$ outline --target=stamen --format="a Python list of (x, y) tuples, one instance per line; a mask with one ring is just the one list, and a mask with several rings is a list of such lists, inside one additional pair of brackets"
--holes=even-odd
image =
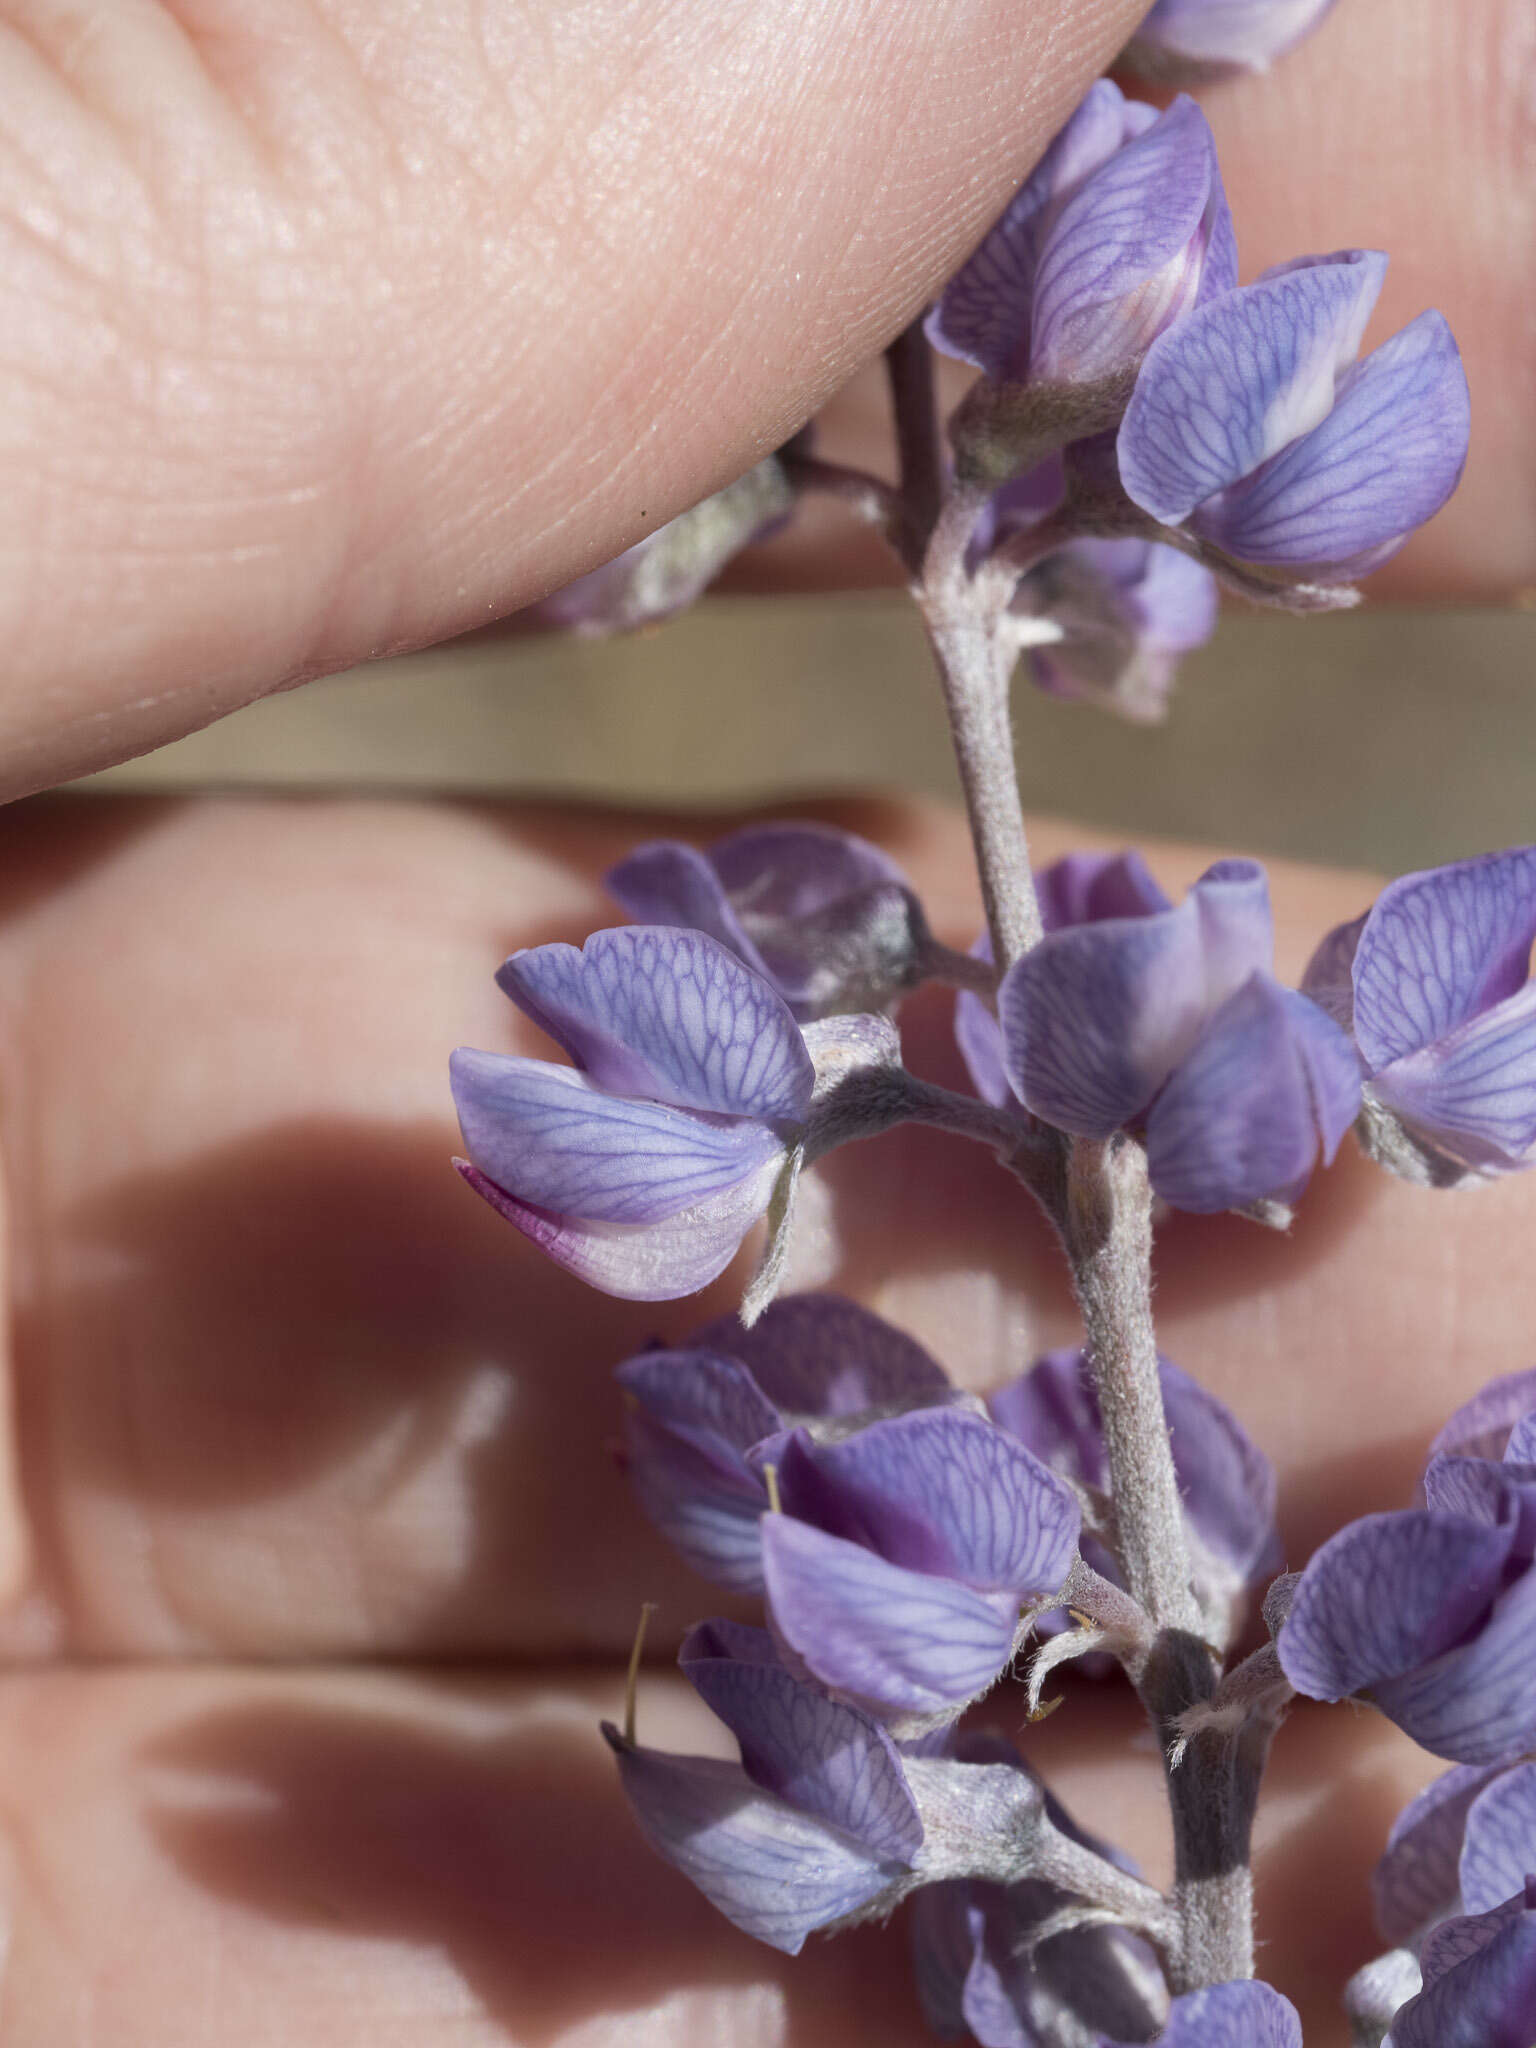
[(649, 1620), (656, 1609), (656, 1602), (644, 1602), (641, 1607), (627, 1672), (623, 1726), (624, 1740), (628, 1747), (634, 1747), (636, 1742), (636, 1706), (638, 1677)]
[(762, 1469), (769, 1502), (769, 1512), (776, 1514), (782, 1513), (782, 1509), (778, 1483), (778, 1473), (776, 1465), (766, 1462)]

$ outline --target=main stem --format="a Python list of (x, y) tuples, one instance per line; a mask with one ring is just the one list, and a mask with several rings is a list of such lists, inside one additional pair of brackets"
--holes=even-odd
[[(1163, 1405), (1151, 1300), (1152, 1201), (1144, 1149), (1133, 1138), (1071, 1139), (1062, 1134), (1049, 1171), (1022, 1173), (1052, 1215), (1068, 1253), (1100, 1407), (1121, 1562), (1129, 1589), (1153, 1624), (1154, 1639), (1137, 1687), (1167, 1756), (1187, 1710), (1209, 1699), (1217, 1673), (1192, 1586), (1184, 1519)], [(986, 497), (980, 487), (943, 487), (932, 377), (922, 336), (914, 327), (887, 354), (901, 462), (902, 547), (939, 669), (970, 824), (995, 962), (1000, 977), (1043, 937), (1014, 762), (1008, 687), (1011, 668), (999, 628), (1010, 590), (996, 575), (972, 576), (966, 554)], [(1249, 1836), (1262, 1756), (1249, 1756), (1248, 1737), (1215, 1730), (1192, 1737), (1168, 1779), (1175, 1842), (1177, 1935), (1169, 1950), (1170, 1977), (1176, 1993), (1253, 1974)]]
[(1072, 1140), (1068, 1160), (1063, 1234), (1085, 1327), (1089, 1363), (1098, 1395), (1118, 1526), (1120, 1560), (1131, 1591), (1159, 1630), (1178, 1629), (1198, 1638), (1202, 1619), (1191, 1589), (1190, 1561), (1163, 1405), (1151, 1297), (1152, 1216), (1145, 1152), (1133, 1138), (1115, 1137), (1106, 1141)]
[(993, 956), (999, 976), (1042, 935), (1013, 754), (1008, 685), (1012, 662), (1003, 652), (998, 628), (1000, 604), (995, 593), (984, 598), (966, 567), (966, 550), (986, 496), (973, 488), (951, 487), (947, 493), (930, 349), (917, 322), (892, 343), (885, 356), (900, 460), (901, 546), (940, 675), (975, 850)]
[(939, 673), (976, 857), (993, 956), (1000, 978), (1042, 935), (1013, 750), (1009, 687), (1012, 658), (1003, 649), (996, 593), (980, 589), (967, 570), (966, 551), (982, 501), (969, 490), (955, 489), (945, 503), (927, 547), (918, 598)]
[[(1218, 1672), (1191, 1584), (1190, 1556), (1162, 1397), (1151, 1298), (1152, 1203), (1144, 1149), (1128, 1135), (1103, 1141), (1073, 1140), (1068, 1155), (1061, 1228), (1084, 1321), (1089, 1362), (1099, 1402), (1117, 1524), (1119, 1559), (1128, 1584), (1157, 1631), (1137, 1688), (1168, 1757), (1184, 1713), (1209, 1698)], [(1168, 1961), (1174, 1989), (1180, 1992), (1253, 1974), (1249, 1836), (1263, 1754), (1253, 1763), (1243, 1731), (1197, 1734), (1166, 1772), (1175, 1846), (1175, 1898), (1180, 1938)]]

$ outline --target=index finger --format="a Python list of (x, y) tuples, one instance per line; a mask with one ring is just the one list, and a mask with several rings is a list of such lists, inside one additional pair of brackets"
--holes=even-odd
[[(746, 1261), (702, 1297), (641, 1306), (589, 1292), (503, 1225), (455, 1181), (446, 1056), (458, 1042), (549, 1057), (555, 1049), (502, 998), (490, 977), (506, 952), (618, 921), (596, 878), (645, 829), (636, 821), (524, 808), (356, 802), (208, 800), (173, 804), (44, 803), (5, 814), (0, 1046), (15, 1257), (14, 1386), (31, 1574), (0, 1635), (10, 1654), (451, 1655), (612, 1652), (627, 1644), (640, 1601), (660, 1598), (672, 1633), (719, 1603), (716, 1590), (686, 1574), (642, 1520), (610, 1452), (623, 1418), (612, 1368), (656, 1333), (675, 1340), (736, 1303)], [(1309, 1192), (1290, 1238), (1233, 1218), (1175, 1218), (1160, 1237), (1157, 1304), (1163, 1348), (1228, 1403), (1279, 1465), (1291, 1562), (1351, 1515), (1407, 1501), (1429, 1439), (1451, 1408), (1490, 1377), (1531, 1363), (1521, 1284), (1536, 1193), (1528, 1176), (1476, 1193), (1441, 1195), (1388, 1179), (1349, 1148)], [(1079, 1332), (1057, 1253), (1028, 1198), (979, 1146), (911, 1127), (836, 1154), (803, 1200), (792, 1285), (834, 1285), (913, 1333), (965, 1385), (994, 1386)], [(980, 919), (963, 827), (948, 809), (890, 804), (843, 811), (908, 868), (942, 937), (968, 944)], [(1281, 971), (1293, 979), (1317, 936), (1370, 901), (1370, 880), (1275, 864)], [(901, 1013), (908, 1059), (961, 1087), (945, 995), (935, 990)], [(1207, 854), (1163, 847), (1153, 863), (1172, 889), (1193, 878)], [(1037, 835), (1045, 859), (1088, 837), (1057, 825)]]

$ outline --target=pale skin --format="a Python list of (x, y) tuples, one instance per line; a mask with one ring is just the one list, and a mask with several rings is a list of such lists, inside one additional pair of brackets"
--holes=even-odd
[[(606, 1449), (620, 1421), (609, 1368), (653, 1330), (680, 1335), (732, 1296), (641, 1309), (591, 1295), (541, 1261), (453, 1180), (445, 1056), (455, 1043), (544, 1051), (489, 980), (506, 951), (604, 923), (600, 870), (654, 821), (510, 808), (213, 799), (165, 807), (42, 802), (7, 812), (0, 872), (0, 1089), (11, 1236), (13, 1440), (0, 1487), (0, 1879), (2, 2048), (694, 2044), (923, 2040), (895, 1945), (863, 1933), (786, 1962), (734, 1935), (639, 1843), (597, 1735), (641, 1599), (660, 1600), (656, 1648), (718, 1602), (642, 1525)], [(0, 226), (11, 293), (0, 362), (0, 759), (12, 794), (103, 764), (304, 674), (486, 622), (619, 546), (774, 443), (898, 329), (969, 245), (1139, 11), (1117, 0), (582, 5), (6, 4), (0, 5)], [(1438, 302), (1461, 337), (1479, 410), (1464, 491), (1381, 580), (1387, 592), (1499, 596), (1536, 583), (1531, 39), (1528, 0), (1343, 0), (1325, 31), (1272, 74), (1210, 95), (1248, 273), (1293, 251), (1367, 240), (1395, 252), (1378, 333)], [(1280, 1464), (1291, 1563), (1347, 1515), (1403, 1503), (1437, 1422), (1484, 1379), (1536, 1363), (1527, 1300), (1536, 1185), (1441, 1197), (1389, 1182), (1348, 1152), (1283, 1241), (1235, 1220), (1176, 1222), (1161, 1239), (1157, 1308), (1165, 1348), (1233, 1404)], [(821, 1224), (842, 1247), (838, 1283), (928, 1340), (960, 1379), (985, 1387), (1075, 1332), (1060, 1270), (1026, 1196), (972, 1147), (926, 1131), (887, 1137), (831, 1162)], [(1432, 1766), (1367, 1712), (1307, 1709), (1282, 1733), (1259, 1831), (1260, 1963), (1329, 2043), (1337, 1984), (1371, 1949), (1363, 1882), (1392, 1812)], [(1088, 1818), (1161, 1869), (1157, 1773), (1123, 1697), (1082, 1690), (1023, 1742)], [(894, 803), (837, 814), (906, 863), (946, 940), (968, 943), (979, 909), (958, 818)], [(1283, 973), (1371, 895), (1371, 879), (1276, 868)], [(641, 1684), (641, 1739), (696, 1747), (708, 1727), (659, 1668)], [(829, 563), (825, 528), (775, 544), (775, 578), (870, 573), (858, 543)], [(908, 1010), (913, 1060), (956, 1080), (942, 997)], [(878, 419), (857, 388), (827, 440), (844, 454)], [(1181, 887), (1206, 856), (1154, 850), (1164, 884)], [(1044, 859), (1084, 836), (1041, 824)]]

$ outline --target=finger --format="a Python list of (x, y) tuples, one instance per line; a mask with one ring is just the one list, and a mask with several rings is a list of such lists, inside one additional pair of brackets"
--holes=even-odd
[[(111, 2048), (162, 2048), (169, 2040), (238, 2048), (294, 2038), (318, 2048), (614, 2048), (638, 2042), (668, 2048), (815, 2048), (865, 2037), (903, 2048), (929, 2040), (915, 2006), (903, 1922), (813, 1942), (790, 1960), (742, 1936), (649, 1852), (626, 1810), (596, 1720), (619, 1710), (615, 1679), (412, 1679), (375, 1673), (266, 1674), (182, 1669), (14, 1675), (0, 1684), (0, 1889), (8, 1931), (0, 2048), (78, 2038), (83, 2000)], [(1265, 1971), (1326, 2040), (1336, 2032), (1338, 1985), (1371, 1950), (1367, 1876), (1390, 1816), (1424, 1775), (1408, 1742), (1374, 1716), (1307, 1709), (1281, 1735), (1260, 1830), (1257, 1876)], [(1046, 1728), (1022, 1731), (1022, 1747), (1078, 1819), (1132, 1850), (1156, 1882), (1167, 1882), (1159, 1759), (1135, 1741), (1136, 1709), (1121, 1690), (1081, 1689)], [(656, 1747), (721, 1753), (720, 1729), (674, 1679), (647, 1679), (640, 1694), (641, 1738)], [(993, 1718), (1020, 1736), (1018, 1701), (998, 1700)], [(1330, 1911), (1316, 1912), (1316, 1871), (1327, 1859)]]
[[(1388, 250), (1392, 268), (1366, 343), (1370, 347), (1430, 305), (1445, 312), (1464, 354), (1473, 397), (1472, 439), (1466, 476), (1450, 504), (1366, 587), (1372, 597), (1452, 596), (1500, 599), (1536, 583), (1536, 187), (1530, 173), (1535, 44), (1526, 0), (1494, 0), (1469, 10), (1460, 0), (1352, 0), (1265, 75), (1239, 78), (1203, 92), (1235, 220), (1244, 279), (1297, 254), (1357, 245)], [(840, 507), (805, 506), (793, 528), (742, 558), (732, 578), (741, 588), (826, 587), (895, 581), (886, 552), (871, 535), (853, 533)], [(831, 459), (878, 464), (889, 441), (879, 369), (858, 378), (824, 415), (824, 450)]]
[(136, 1), (91, 15), (12, 0), (0, 13), (0, 230), (12, 292), (0, 355), (0, 594), (9, 659), (0, 713), (3, 794), (42, 786), (156, 744), (282, 683), (483, 624), (614, 552), (773, 448), (910, 317), (961, 258), (1140, 13), (1139, 0), (976, 0), (937, 9), (926, 1), (603, 1), (553, 12), (536, 0), (425, 12), (400, 0), (282, 0), (253, 14), (237, 0)]
[[(506, 952), (614, 921), (595, 878), (655, 820), (584, 817), (566, 810), (354, 802), (208, 800), (169, 804), (52, 801), (4, 814), (0, 1067), (15, 1251), (15, 1391), (25, 1507), (35, 1555), (28, 1598), (0, 1624), (10, 1654), (159, 1652), (252, 1655), (613, 1651), (626, 1643), (641, 1599), (660, 1598), (671, 1637), (719, 1597), (676, 1565), (642, 1523), (608, 1451), (622, 1424), (611, 1368), (656, 1332), (676, 1339), (736, 1302), (747, 1260), (701, 1298), (639, 1307), (586, 1291), (511, 1232), (454, 1180), (446, 1059), (455, 1044), (551, 1053), (490, 981)], [(1476, 1385), (1531, 1362), (1522, 1282), (1534, 1206), (1529, 1178), (1467, 1195), (1437, 1195), (1390, 1180), (1347, 1151), (1313, 1187), (1288, 1238), (1235, 1219), (1172, 1218), (1159, 1239), (1157, 1307), (1165, 1349), (1231, 1404), (1280, 1465), (1291, 1562), (1348, 1516), (1405, 1502), (1433, 1430)], [(979, 1147), (913, 1129), (839, 1153), (806, 1188), (792, 1285), (833, 1284), (913, 1331), (965, 1385), (996, 1385), (1079, 1332), (1055, 1249), (1024, 1195)], [(908, 867), (946, 939), (967, 944), (980, 918), (960, 820), (940, 807), (885, 804), (841, 812)], [(1369, 882), (1276, 865), (1282, 970), (1294, 977), (1317, 936), (1370, 901)], [(942, 993), (902, 1012), (909, 1058), (962, 1086)], [(1157, 872), (1175, 890), (1203, 866), (1202, 853), (1154, 849)], [(1089, 838), (1042, 826), (1041, 858)]]

